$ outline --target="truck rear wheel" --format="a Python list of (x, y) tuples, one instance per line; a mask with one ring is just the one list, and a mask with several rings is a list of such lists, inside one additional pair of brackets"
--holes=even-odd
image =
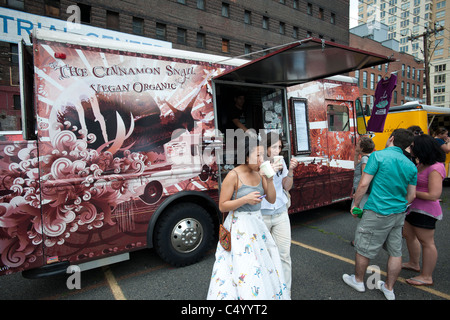
[(214, 231), (214, 225), (210, 214), (202, 207), (193, 203), (179, 203), (170, 208), (165, 212), (156, 225), (155, 236), (155, 248), (159, 256), (165, 261), (174, 266), (185, 266), (199, 261), (205, 254), (212, 243)]

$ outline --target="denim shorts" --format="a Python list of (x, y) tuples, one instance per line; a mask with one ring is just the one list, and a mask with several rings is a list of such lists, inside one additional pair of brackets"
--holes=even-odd
[(402, 228), (404, 224), (405, 217), (405, 213), (393, 214), (385, 216), (370, 210), (364, 210), (364, 213), (357, 227), (355, 235), (355, 250), (361, 255), (369, 259), (374, 259), (383, 246), (391, 257), (402, 257)]

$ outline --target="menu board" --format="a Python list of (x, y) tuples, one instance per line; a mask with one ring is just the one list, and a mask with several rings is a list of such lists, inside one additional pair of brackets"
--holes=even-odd
[(293, 121), (293, 128), (295, 148), (295, 155), (302, 154), (310, 153), (311, 149), (310, 148), (309, 125), (308, 118), (308, 111), (307, 106), (306, 99), (296, 98), (291, 98), (291, 113)]

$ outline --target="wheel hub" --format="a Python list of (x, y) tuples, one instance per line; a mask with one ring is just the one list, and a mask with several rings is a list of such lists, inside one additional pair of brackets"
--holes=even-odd
[(183, 253), (187, 253), (192, 251), (196, 249), (202, 241), (203, 235), (203, 229), (200, 223), (196, 219), (190, 218), (186, 218), (177, 223), (173, 229), (171, 237), (171, 241), (174, 248), (179, 252)]

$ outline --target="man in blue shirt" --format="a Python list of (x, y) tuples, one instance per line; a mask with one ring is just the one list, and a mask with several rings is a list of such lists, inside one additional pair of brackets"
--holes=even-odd
[(371, 258), (375, 258), (382, 246), (384, 245), (389, 255), (386, 282), (378, 281), (377, 286), (384, 294), (387, 299), (391, 300), (395, 299), (393, 287), (401, 270), (402, 248), (402, 232), (407, 204), (411, 203), (415, 197), (415, 192), (417, 180), (417, 170), (413, 163), (402, 152), (412, 144), (414, 137), (413, 133), (405, 129), (396, 129), (388, 139), (385, 149), (372, 153), (365, 168), (354, 196), (354, 207), (358, 207), (363, 196), (371, 185), (369, 198), (365, 204), (363, 216), (357, 227), (355, 238), (356, 257), (355, 262), (355, 275), (343, 275), (344, 282), (359, 292), (365, 292), (364, 277)]

